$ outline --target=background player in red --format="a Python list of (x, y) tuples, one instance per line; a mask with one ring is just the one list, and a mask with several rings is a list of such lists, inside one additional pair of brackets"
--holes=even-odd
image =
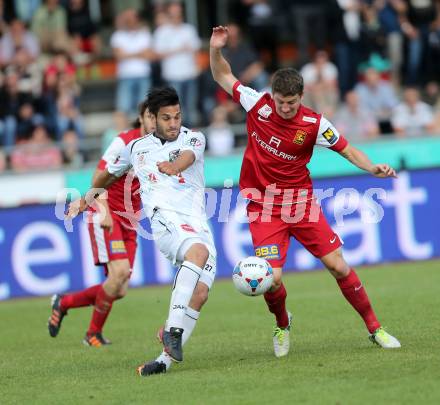
[[(106, 195), (101, 195), (98, 200), (98, 204), (89, 209), (89, 233), (91, 241), (95, 264), (104, 266), (107, 277), (104, 283), (96, 285), (76, 293), (64, 295), (53, 295), (52, 300), (52, 312), (48, 324), (50, 336), (56, 337), (60, 329), (62, 320), (69, 309), (93, 305), (94, 308), (89, 328), (83, 341), (86, 345), (98, 347), (111, 343), (102, 336), (102, 329), (111, 310), (113, 302), (125, 296), (134, 261), (137, 246), (136, 215), (140, 210), (139, 181), (129, 173), (122, 177), (109, 188)], [(139, 107), (139, 116), (133, 129), (119, 134), (113, 141), (98, 164), (94, 178), (106, 168), (108, 163), (112, 163), (117, 160), (120, 152), (130, 141), (141, 137), (154, 130), (154, 123), (148, 110), (146, 102), (142, 102)]]
[(222, 55), (221, 50), (226, 44), (228, 36), (227, 27), (214, 27), (210, 42), (210, 63), (214, 80), (247, 110), (248, 143), (244, 154), (240, 177), (240, 188), (243, 196), (249, 199), (247, 210), (256, 255), (267, 259), (273, 267), (274, 275), (273, 286), (264, 296), (270, 311), (275, 314), (277, 323), (273, 336), (275, 356), (279, 357), (287, 355), (289, 348), (289, 332), (292, 318), (285, 305), (287, 294), (281, 278), (289, 243), (292, 236), (321, 261), (334, 277), (344, 296), (364, 320), (372, 341), (385, 348), (400, 348), (400, 342), (384, 330), (375, 315), (366, 292), (356, 273), (345, 261), (341, 249), (342, 242), (328, 224), (313, 194), (313, 187), (307, 167), (315, 145), (327, 147), (339, 153), (353, 164), (377, 177), (396, 177), (395, 171), (386, 164), (373, 164), (365, 154), (348, 143), (325, 117), (301, 105), (303, 93), (303, 79), (297, 71), (291, 68), (281, 69), (275, 72), (272, 83), (272, 95), (258, 92), (241, 84), (231, 71), (230, 65)]

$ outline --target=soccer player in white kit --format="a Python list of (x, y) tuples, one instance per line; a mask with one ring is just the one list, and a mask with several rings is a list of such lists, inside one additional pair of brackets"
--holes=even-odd
[(109, 162), (108, 166), (93, 181), (93, 187), (84, 197), (72, 203), (69, 207), (68, 216), (73, 217), (84, 211), (99, 193), (98, 189), (105, 189), (132, 167), (140, 182), (141, 196), (145, 213), (150, 220), (153, 238), (161, 251), (171, 262), (179, 267), (174, 280), (168, 317), (161, 337), (164, 348), (163, 352), (156, 360), (140, 366), (137, 370), (140, 375), (144, 376), (166, 372), (172, 361), (180, 363), (183, 359), (182, 346), (189, 338), (195, 326), (201, 309), (206, 301), (216, 273), (216, 251), (214, 246), (213, 237), (207, 222), (205, 210), (204, 177), (204, 159), (205, 139), (204, 135), (181, 126), (181, 116), (179, 99), (175, 90), (170, 87), (150, 90), (147, 100), (148, 108), (155, 120), (156, 130), (152, 133), (128, 143), (114, 162)]

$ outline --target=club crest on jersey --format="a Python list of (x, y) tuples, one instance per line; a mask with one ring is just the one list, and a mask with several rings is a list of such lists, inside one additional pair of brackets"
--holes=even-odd
[(270, 115), (272, 113), (272, 109), (269, 105), (265, 104), (258, 110), (258, 114), (262, 117), (267, 119)]
[(330, 127), (323, 133), (323, 137), (327, 140), (330, 145), (332, 145), (337, 141), (337, 137), (331, 128)]
[(293, 140), (293, 144), (294, 143), (298, 145), (302, 145), (304, 142), (307, 135), (307, 132), (303, 130), (297, 130)]
[(189, 140), (189, 145), (194, 147), (198, 147), (202, 145), (202, 144), (201, 140), (195, 137), (194, 137)]
[(179, 157), (180, 153), (180, 149), (176, 149), (178, 150), (174, 150), (170, 152), (169, 153), (169, 161), (172, 162), (174, 161)]

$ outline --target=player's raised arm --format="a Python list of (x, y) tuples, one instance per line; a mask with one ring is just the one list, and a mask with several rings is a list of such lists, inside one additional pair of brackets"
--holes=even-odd
[(395, 170), (387, 164), (373, 164), (365, 153), (353, 146), (347, 143), (347, 146), (341, 151), (339, 153), (353, 164), (361, 169), (366, 171), (375, 176), (380, 178), (391, 177), (397, 177)]
[(92, 183), (92, 187), (85, 195), (85, 196), (78, 199), (69, 204), (67, 215), (68, 218), (74, 218), (79, 214), (85, 211), (100, 194), (118, 179), (118, 177), (114, 175), (109, 173), (107, 169), (99, 170), (99, 174), (95, 172)]
[(104, 156), (106, 156), (107, 167), (98, 167), (95, 172), (92, 179), (92, 188), (81, 198), (72, 202), (69, 206), (67, 214), (67, 218), (74, 218), (80, 213), (86, 210), (100, 194), (112, 184), (131, 168), (130, 156), (131, 150), (127, 144), (121, 149), (119, 149), (119, 155), (109, 153), (115, 144), (116, 146), (119, 138), (116, 138), (109, 147)]
[(195, 153), (189, 150), (184, 150), (175, 161), (171, 162), (167, 161), (159, 162), (157, 163), (158, 169), (160, 172), (171, 176), (176, 175), (180, 173), (185, 170), (192, 165), (195, 160)]
[(215, 81), (228, 93), (232, 96), (234, 84), (239, 80), (232, 74), (230, 65), (223, 56), (221, 50), (227, 44), (228, 35), (228, 31), (227, 27), (220, 26), (212, 28), (213, 29), (210, 41), (210, 65), (212, 74)]

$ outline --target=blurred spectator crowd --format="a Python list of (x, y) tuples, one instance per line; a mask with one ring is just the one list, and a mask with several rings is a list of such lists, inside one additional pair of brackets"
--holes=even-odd
[[(8, 168), (16, 172), (60, 168), (63, 164), (76, 168), (95, 157), (84, 145), (86, 133), (81, 102), (84, 70), (93, 69), (100, 60), (111, 58), (114, 68), (114, 122), (106, 124), (107, 129), (102, 135), (102, 148), (106, 147), (117, 133), (129, 127), (130, 120), (136, 117), (138, 104), (152, 86), (167, 84), (174, 86), (181, 97), (184, 125), (203, 127), (208, 139), (209, 153), (219, 156), (230, 154), (236, 146), (243, 145), (243, 112), (212, 80), (207, 61), (210, 28), (216, 24), (229, 25), (229, 40), (224, 53), (241, 82), (260, 91), (270, 91), (270, 77), (276, 68), (292, 65), (301, 71), (305, 85), (304, 104), (324, 114), (350, 140), (358, 142), (392, 134), (401, 137), (440, 133), (440, 0), (219, 0), (207, 2), (197, 1), (199, 15), (205, 13), (207, 24), (197, 26), (189, 23), (185, 2), (161, 0), (144, 1), (52, 0), (0, 0), (0, 171)], [(97, 19), (91, 10), (97, 6), (104, 11), (112, 10), (110, 20)]]

